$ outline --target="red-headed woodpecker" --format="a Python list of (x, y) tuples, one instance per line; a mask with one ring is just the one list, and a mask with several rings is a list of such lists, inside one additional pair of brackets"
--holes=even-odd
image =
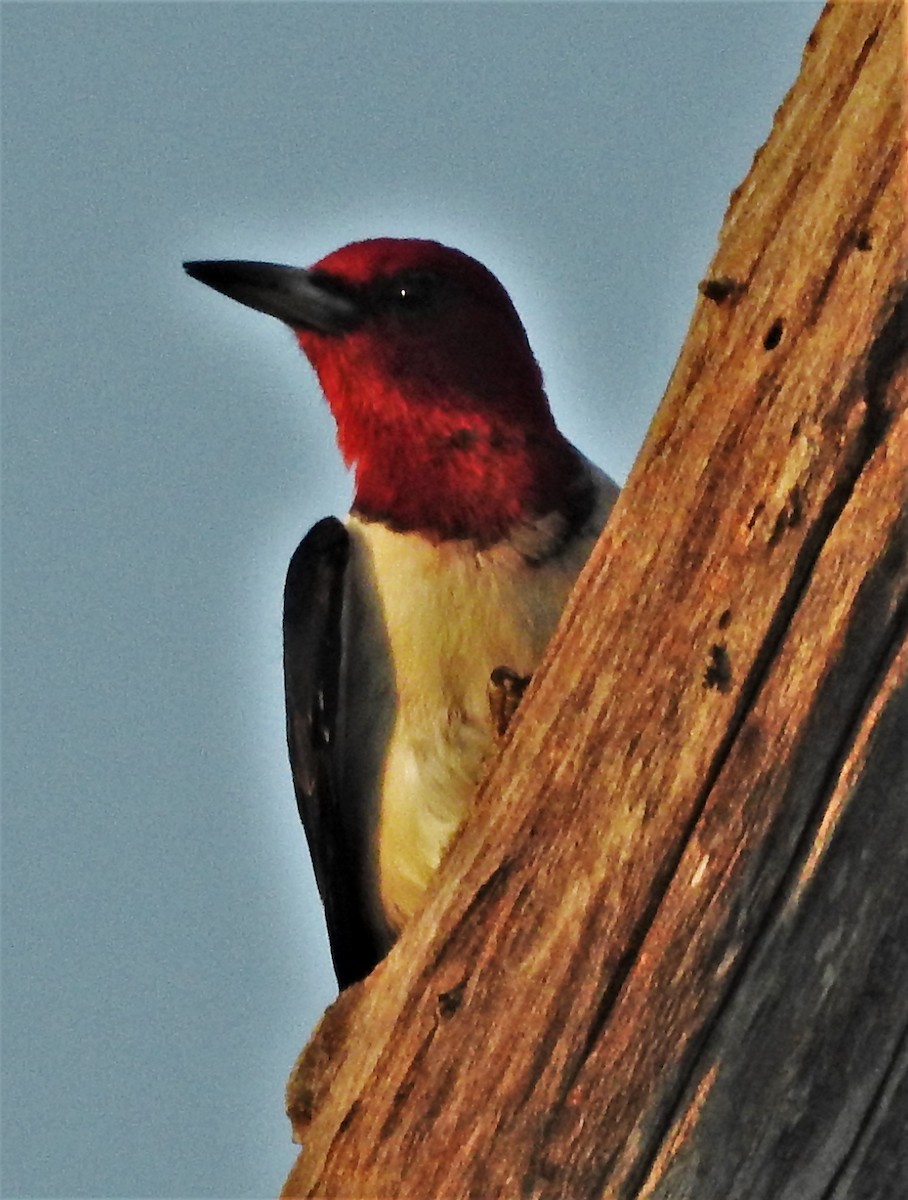
[(465, 254), (430, 241), (381, 238), (344, 246), (308, 269), (241, 261), (185, 263), (189, 275), (244, 304), (288, 324), (316, 372), (337, 425), (339, 448), (355, 475), (355, 499), (346, 521), (324, 518), (307, 534), (291, 559), (283, 601), (288, 740), (294, 784), (324, 906), (334, 965), (342, 989), (369, 973), (419, 906), (449, 841), (465, 816), (513, 695), (538, 664), (574, 582), (617, 496), (617, 486), (577, 451), (557, 430), (524, 329), (505, 289), (485, 267)]

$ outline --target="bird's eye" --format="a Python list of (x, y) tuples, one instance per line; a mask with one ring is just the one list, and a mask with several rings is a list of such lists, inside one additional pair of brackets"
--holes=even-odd
[(408, 271), (399, 274), (388, 281), (388, 300), (389, 306), (401, 312), (414, 313), (424, 311), (434, 306), (439, 294), (438, 277), (429, 272), (421, 271)]

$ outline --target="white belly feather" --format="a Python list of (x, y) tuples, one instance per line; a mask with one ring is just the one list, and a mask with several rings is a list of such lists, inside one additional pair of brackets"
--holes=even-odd
[[(601, 476), (602, 496), (583, 536), (574, 538), (562, 553), (535, 567), (507, 542), (479, 551), (470, 542), (450, 541), (433, 545), (417, 534), (393, 532), (381, 524), (349, 517), (346, 525), (354, 540), (345, 599), (345, 667), (343, 751), (345, 804), (352, 801), (375, 827), (378, 847), (375, 886), (392, 934), (415, 912), (450, 839), (463, 820), (494, 741), (488, 699), (489, 676), (496, 667), (506, 666), (522, 675), (532, 674), (553, 631), (568, 595), (618, 490)], [(521, 532), (519, 543), (524, 554), (553, 541), (553, 520), (549, 518)]]

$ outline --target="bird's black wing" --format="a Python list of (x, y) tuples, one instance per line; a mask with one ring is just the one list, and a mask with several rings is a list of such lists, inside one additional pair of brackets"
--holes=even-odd
[(289, 565), (284, 594), (284, 662), (288, 745), (297, 803), (304, 826), (325, 911), (332, 958), (341, 990), (369, 974), (386, 949), (370, 915), (372, 910), (367, 892), (370, 873), (364, 857), (367, 851), (359, 814), (346, 812), (340, 791), (338, 711), (342, 654), (342, 614), (345, 572), (350, 554), (350, 536), (337, 518), (325, 518), (312, 528), (297, 548)]

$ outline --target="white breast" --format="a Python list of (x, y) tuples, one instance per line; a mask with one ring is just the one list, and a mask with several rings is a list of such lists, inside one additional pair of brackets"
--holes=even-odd
[(481, 772), (494, 746), (488, 698), (489, 675), (496, 667), (507, 666), (523, 676), (533, 673), (578, 574), (618, 492), (614, 484), (596, 470), (601, 495), (584, 535), (572, 539), (561, 553), (536, 566), (525, 557), (553, 542), (558, 532), (551, 517), (523, 530), (511, 541), (480, 551), (470, 542), (450, 541), (433, 545), (417, 534), (393, 532), (379, 523), (347, 518), (353, 544), (345, 601), (345, 684), (343, 702), (344, 801), (356, 803), (365, 820), (372, 821), (377, 845), (375, 885), (386, 920), (394, 933), (415, 911), (451, 837), (464, 818)]

